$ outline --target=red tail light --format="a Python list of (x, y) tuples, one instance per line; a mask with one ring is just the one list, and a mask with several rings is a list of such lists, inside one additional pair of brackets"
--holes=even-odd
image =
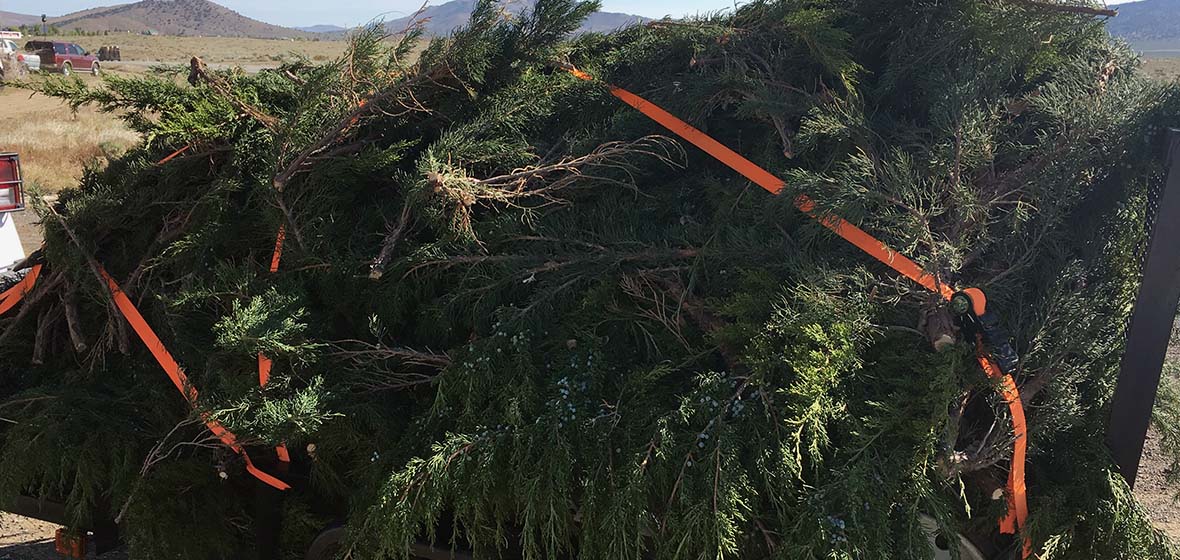
[(22, 54), (18, 54), (17, 57), (17, 61), (23, 63), (25, 59), (24, 55)]
[(86, 542), (84, 533), (80, 534), (63, 528), (56, 531), (55, 538), (55, 549), (57, 553), (69, 558), (82, 559), (86, 557)]
[(0, 213), (17, 211), (25, 209), (23, 193), (23, 180), (21, 175), (19, 155), (13, 153), (0, 153)]

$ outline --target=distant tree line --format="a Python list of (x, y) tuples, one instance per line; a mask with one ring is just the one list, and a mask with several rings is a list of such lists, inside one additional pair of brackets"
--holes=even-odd
[[(79, 28), (71, 30), (65, 30), (55, 25), (49, 25), (44, 34), (40, 25), (21, 25), (19, 26), (0, 26), (0, 31), (18, 31), (27, 36), (108, 36), (112, 34), (136, 34), (152, 36), (161, 34), (155, 31), (149, 30), (137, 32), (120, 30), (89, 31)], [(296, 37), (257, 37), (261, 39), (276, 40), (285, 40), (303, 42), (320, 42), (328, 39), (317, 37), (294, 36)], [(190, 36), (184, 29), (174, 36)], [(208, 36), (220, 37), (220, 35), (196, 35), (197, 37)]]
[(18, 31), (27, 36), (102, 36), (109, 35), (111, 31), (89, 31), (79, 28), (75, 28), (71, 30), (63, 29), (55, 25), (48, 25), (43, 34), (41, 25), (21, 25), (19, 26), (7, 26), (0, 28), (5, 31)]

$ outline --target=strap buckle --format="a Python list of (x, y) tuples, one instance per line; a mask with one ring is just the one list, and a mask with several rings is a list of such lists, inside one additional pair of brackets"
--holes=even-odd
[(977, 288), (970, 288), (955, 293), (950, 300), (951, 310), (958, 319), (958, 323), (965, 337), (976, 340), (987, 350), (1002, 373), (1012, 375), (1018, 367), (1020, 358), (1010, 341), (1011, 336), (1001, 323), (1001, 319), (998, 314), (988, 309), (986, 296), (983, 291)]

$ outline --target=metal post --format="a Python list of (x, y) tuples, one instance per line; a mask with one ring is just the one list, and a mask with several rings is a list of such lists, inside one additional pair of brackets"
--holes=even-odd
[[(261, 560), (281, 560), (282, 508), (286, 492), (274, 488), (260, 481), (254, 480), (254, 526), (256, 549), (256, 559)], [(257, 459), (258, 465), (266, 471), (282, 476), (288, 474), (288, 464), (274, 460), (272, 450), (260, 449), (254, 455)]]
[(1118, 385), (1113, 400), (1107, 439), (1113, 458), (1130, 486), (1134, 486), (1161, 378), (1162, 370), (1180, 300), (1180, 184), (1180, 130), (1173, 129), (1169, 131), (1167, 158), (1169, 173), (1159, 201), (1140, 288), (1128, 332), (1125, 353), (1122, 360)]

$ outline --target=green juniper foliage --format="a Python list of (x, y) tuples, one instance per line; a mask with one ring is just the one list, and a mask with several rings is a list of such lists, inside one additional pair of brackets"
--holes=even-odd
[[(177, 70), (149, 77), (105, 76), (101, 87), (63, 78), (37, 85), (41, 92), (122, 115), (145, 141), (44, 209), (47, 267), (37, 290), (4, 322), (0, 342), (0, 493), (64, 498), (81, 524), (95, 514), (119, 516), (134, 558), (244, 558), (252, 545), (250, 485), (242, 460), (213, 439), (112, 307), (95, 268), (100, 262), (122, 285), (200, 390), (199, 411), (220, 420), (264, 458), (285, 441), (296, 460), (284, 504), (284, 554), (295, 559), (319, 529), (346, 520), (352, 558), (404, 558), (416, 540), (495, 557), (542, 559), (930, 558), (920, 514), (1013, 555), (1019, 545), (994, 537), (1012, 441), (1008, 411), (964, 344), (936, 353), (928, 341), (939, 302), (795, 210), (792, 199), (803, 192), (959, 287), (984, 287), (1023, 356), (1016, 376), (1030, 414), (1030, 538), (1043, 559), (1176, 558), (1172, 545), (1151, 527), (1112, 467), (1101, 440), (1137, 281), (1148, 195), (1165, 173), (1154, 153), (1163, 127), (1180, 124), (1178, 88), (1140, 77), (1135, 56), (1091, 18), (1015, 2), (971, 0), (755, 0), (726, 13), (571, 37), (597, 2), (543, 0), (521, 17), (480, 1), (468, 26), (427, 43), (414, 30), (390, 39), (375, 27), (356, 33), (346, 57), (325, 65), (296, 61), (258, 75), (195, 68), (187, 86)], [(603, 83), (581, 81), (556, 68), (562, 61), (641, 94), (788, 181), (786, 194), (769, 195), (612, 97)], [(258, 353), (276, 362), (269, 386), (258, 388)], [(268, 272), (279, 227), (286, 232), (281, 270)], [(189, 151), (163, 165), (155, 162), (185, 145)], [(1160, 418), (1180, 415), (1173, 397)]]

